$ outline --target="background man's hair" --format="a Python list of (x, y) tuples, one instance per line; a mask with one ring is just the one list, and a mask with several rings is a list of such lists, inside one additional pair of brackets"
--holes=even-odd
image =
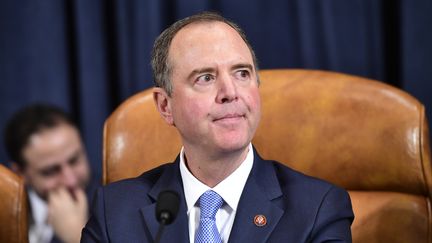
[(168, 60), (169, 49), (173, 38), (183, 27), (192, 23), (203, 22), (222, 22), (232, 27), (242, 38), (248, 47), (251, 53), (256, 71), (258, 70), (257, 58), (253, 49), (246, 37), (245, 33), (238, 25), (216, 13), (212, 12), (203, 12), (177, 21), (161, 33), (155, 41), (152, 52), (151, 61), (153, 72), (154, 83), (156, 87), (161, 87), (166, 91), (168, 95), (171, 95), (173, 89), (171, 80), (170, 80), (172, 68)]
[(6, 124), (4, 132), (4, 143), (11, 160), (16, 163), (23, 169), (26, 165), (22, 152), (28, 143), (31, 136), (45, 129), (53, 128), (61, 124), (68, 124), (74, 127), (77, 127), (74, 121), (62, 110), (56, 106), (40, 104), (35, 104), (23, 108), (15, 113)]

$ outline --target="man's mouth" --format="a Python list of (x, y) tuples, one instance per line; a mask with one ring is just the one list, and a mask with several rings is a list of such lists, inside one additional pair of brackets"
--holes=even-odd
[(245, 118), (245, 115), (241, 114), (227, 114), (220, 116), (213, 120), (214, 121), (233, 121)]

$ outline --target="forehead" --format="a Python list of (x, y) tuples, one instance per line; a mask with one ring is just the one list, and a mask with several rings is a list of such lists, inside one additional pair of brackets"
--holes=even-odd
[(225, 53), (225, 57), (236, 58), (245, 59), (241, 61), (252, 62), (252, 55), (248, 46), (236, 30), (224, 22), (214, 21), (206, 21), (204, 22), (197, 22), (187, 25), (177, 32), (172, 41), (170, 46), (168, 58), (170, 63), (174, 63), (186, 60), (196, 60), (198, 57), (202, 62), (206, 58), (213, 58), (216, 56), (206, 56), (206, 54), (216, 54), (221, 58)]
[(34, 134), (29, 139), (29, 141), (23, 152), (24, 157), (28, 165), (37, 166), (37, 167), (52, 163), (64, 160), (81, 147), (81, 140), (78, 132), (76, 128), (67, 124), (61, 124), (52, 128), (48, 128)]

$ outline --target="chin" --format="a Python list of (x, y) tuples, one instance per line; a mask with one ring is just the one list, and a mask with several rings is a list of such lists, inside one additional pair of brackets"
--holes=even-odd
[(250, 141), (246, 140), (240, 141), (242, 140), (229, 140), (227, 141), (223, 141), (220, 143), (219, 144), (219, 148), (224, 152), (231, 152), (240, 151), (248, 147)]

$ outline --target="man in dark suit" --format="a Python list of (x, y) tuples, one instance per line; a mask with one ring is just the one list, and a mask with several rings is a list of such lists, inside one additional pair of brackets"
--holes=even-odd
[(153, 242), (159, 225), (155, 217), (155, 205), (158, 194), (167, 189), (175, 191), (180, 195), (180, 206), (178, 215), (174, 222), (165, 229), (160, 242), (351, 242), (350, 227), (353, 217), (350, 200), (346, 191), (328, 183), (296, 172), (277, 162), (263, 160), (250, 145), (261, 116), (257, 64), (255, 55), (242, 30), (235, 24), (214, 13), (201, 13), (176, 22), (159, 36), (155, 43), (152, 55), (152, 64), (155, 80), (154, 97), (157, 108), (164, 120), (177, 128), (181, 136), (183, 146), (175, 162), (158, 167), (135, 178), (113, 183), (98, 190), (93, 205), (91, 217), (83, 231), (82, 242)]
[(12, 161), (11, 168), (25, 179), (30, 210), (29, 225), (29, 243), (48, 243), (61, 242), (70, 243), (79, 242), (82, 230), (88, 218), (88, 199), (90, 194), (92, 195), (99, 184), (91, 177), (90, 169), (85, 149), (77, 126), (67, 114), (57, 107), (43, 104), (34, 104), (25, 107), (15, 113), (8, 122), (5, 128), (5, 143), (7, 151)]

